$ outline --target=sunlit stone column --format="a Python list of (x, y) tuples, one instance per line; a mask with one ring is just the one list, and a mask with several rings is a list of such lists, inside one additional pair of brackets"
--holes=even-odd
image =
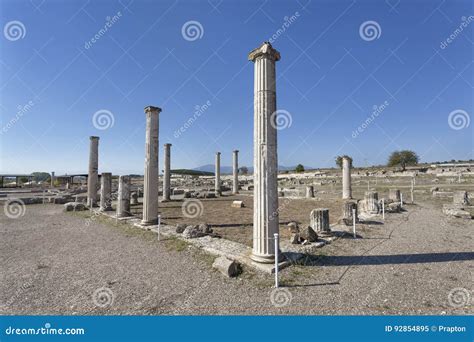
[(53, 172), (55, 171), (51, 172), (51, 187), (54, 187), (55, 176), (55, 172)]
[(342, 198), (345, 199), (351, 199), (352, 197), (351, 180), (351, 167), (352, 167), (350, 158), (344, 157), (342, 159), (342, 183), (343, 191)]
[(89, 165), (88, 176), (88, 193), (87, 202), (88, 206), (92, 207), (97, 205), (97, 196), (98, 174), (98, 151), (99, 137), (95, 136), (91, 136), (90, 139)]
[(145, 108), (146, 120), (146, 136), (145, 159), (144, 182), (143, 207), (143, 217), (141, 223), (143, 225), (152, 225), (157, 224), (158, 206), (158, 143), (159, 121), (159, 114), (162, 110), (157, 107), (149, 106)]
[(164, 201), (168, 201), (172, 198), (170, 198), (171, 193), (170, 178), (170, 149), (172, 145), (172, 144), (168, 143), (164, 145), (164, 162), (163, 183), (163, 199)]
[(110, 173), (104, 173), (104, 171), (101, 175), (101, 180), (100, 201), (100, 210), (103, 211), (108, 211), (112, 210), (111, 187), (112, 189), (112, 174)]
[(233, 153), (233, 194), (238, 194), (239, 190), (238, 171), (238, 150), (234, 150)]
[(116, 212), (118, 217), (125, 217), (130, 216), (130, 176), (119, 176), (118, 195), (117, 208)]
[(221, 191), (220, 172), (220, 157), (221, 153), (220, 152), (216, 152), (215, 161), (215, 191), (216, 195), (221, 195)]
[(281, 59), (279, 52), (272, 47), (270, 43), (266, 42), (249, 53), (248, 59), (255, 63), (254, 70), (254, 209), (253, 232), (253, 248), (251, 258), (255, 261), (265, 263), (275, 262), (274, 234), (279, 232), (278, 199), (277, 175), (278, 171), (276, 118), (274, 114), (276, 110), (276, 91), (275, 62)]

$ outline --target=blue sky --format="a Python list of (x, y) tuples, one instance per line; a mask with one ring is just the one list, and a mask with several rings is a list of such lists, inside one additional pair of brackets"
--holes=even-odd
[[(474, 158), (473, 87), (473, 45), (474, 13), (471, 1), (306, 1), (118, 1), (1, 0), (1, 23), (3, 30), (0, 54), (1, 86), (1, 172), (55, 171), (60, 174), (87, 171), (89, 136), (100, 135), (99, 171), (117, 173), (142, 173), (144, 160), (145, 118), (143, 108), (148, 105), (160, 106), (160, 166), (164, 142), (172, 144), (172, 168), (191, 168), (213, 163), (215, 151), (222, 151), (222, 165), (231, 165), (232, 150), (240, 149), (240, 165), (252, 166), (253, 144), (253, 64), (246, 59), (249, 52), (271, 38), (282, 59), (277, 64), (277, 108), (292, 121), (278, 131), (279, 165), (303, 164), (318, 167), (333, 166), (335, 155), (350, 154), (356, 165), (384, 164), (391, 151), (412, 148), (424, 162)], [(197, 106), (201, 109), (198, 118), (179, 135), (175, 134), (195, 113)], [(95, 116), (113, 119), (113, 125), (105, 121), (92, 121)]]

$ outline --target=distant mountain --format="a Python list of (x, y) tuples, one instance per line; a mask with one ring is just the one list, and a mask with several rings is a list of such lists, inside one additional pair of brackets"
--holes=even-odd
[[(208, 164), (201, 166), (193, 169), (193, 170), (206, 172), (210, 172), (214, 173), (215, 171), (215, 165), (213, 164)], [(278, 165), (279, 171), (291, 171), (295, 170), (296, 166), (286, 166)], [(224, 174), (231, 174), (232, 172), (232, 167), (230, 166), (222, 166), (221, 164), (221, 173)], [(249, 166), (247, 166), (249, 171), (249, 173), (253, 173), (253, 167)], [(309, 166), (305, 166), (305, 169), (313, 169), (315, 168)], [(244, 166), (246, 165), (242, 165), (240, 166)]]

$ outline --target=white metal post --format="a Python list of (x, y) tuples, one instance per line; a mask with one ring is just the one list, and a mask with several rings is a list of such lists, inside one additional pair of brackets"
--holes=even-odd
[(275, 250), (275, 288), (277, 288), (279, 287), (278, 276), (278, 267), (279, 261), (278, 263), (279, 253), (279, 234), (277, 233), (274, 234)]
[(356, 238), (356, 209), (353, 208), (352, 210), (353, 226), (353, 234), (355, 240)]
[(400, 193), (400, 208), (404, 207), (403, 206), (403, 193)]
[(385, 218), (385, 202), (383, 197), (382, 199), (382, 217), (384, 221)]

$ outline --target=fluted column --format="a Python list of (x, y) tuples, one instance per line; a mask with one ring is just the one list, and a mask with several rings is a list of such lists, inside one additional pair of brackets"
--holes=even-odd
[(275, 262), (274, 234), (279, 232), (278, 198), (277, 175), (278, 171), (276, 118), (274, 113), (276, 112), (276, 91), (275, 62), (280, 59), (280, 54), (269, 43), (265, 42), (259, 48), (252, 50), (247, 58), (254, 63), (254, 190), (253, 248), (251, 258), (255, 261), (265, 263)]
[(215, 161), (215, 191), (216, 195), (221, 195), (221, 191), (220, 172), (220, 157), (221, 153), (220, 152), (216, 152)]
[(125, 217), (130, 216), (130, 176), (119, 176), (118, 194), (117, 209), (116, 208), (117, 217)]
[(88, 193), (87, 202), (88, 206), (92, 207), (97, 205), (97, 196), (98, 174), (98, 151), (99, 137), (95, 136), (91, 136), (90, 139), (89, 167), (88, 174)]
[(344, 157), (342, 159), (342, 171), (343, 175), (342, 179), (343, 193), (342, 198), (345, 199), (351, 199), (352, 197), (351, 180), (351, 167), (352, 167), (350, 158)]
[(101, 180), (100, 201), (100, 210), (103, 211), (108, 211), (112, 210), (112, 200), (111, 196), (112, 178), (112, 174), (110, 173), (104, 173), (104, 171), (101, 175)]
[(158, 144), (159, 122), (159, 114), (162, 110), (157, 107), (149, 106), (145, 108), (146, 120), (146, 135), (145, 158), (144, 183), (143, 206), (143, 217), (141, 223), (143, 225), (152, 225), (157, 224), (158, 206)]
[(239, 190), (238, 173), (238, 150), (234, 150), (233, 153), (233, 194), (238, 194)]
[(164, 201), (168, 201), (172, 198), (170, 198), (171, 193), (170, 178), (170, 149), (172, 145), (172, 144), (168, 143), (164, 145), (164, 162), (163, 183), (163, 199)]

